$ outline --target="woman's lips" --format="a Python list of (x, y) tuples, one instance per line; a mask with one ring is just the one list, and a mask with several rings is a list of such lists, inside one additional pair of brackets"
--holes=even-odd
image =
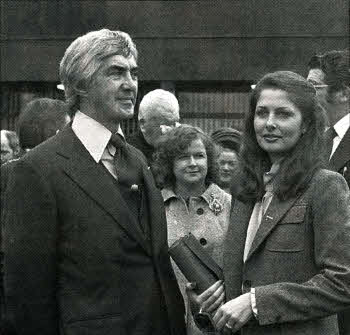
[(268, 142), (274, 142), (281, 138), (281, 136), (277, 135), (263, 135), (264, 140), (266, 140)]

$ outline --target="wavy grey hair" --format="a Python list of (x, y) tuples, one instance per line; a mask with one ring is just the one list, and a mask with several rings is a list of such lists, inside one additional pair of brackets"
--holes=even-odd
[(67, 49), (60, 63), (60, 79), (64, 87), (66, 100), (68, 105), (70, 116), (73, 116), (78, 108), (80, 103), (79, 99), (80, 91), (87, 88), (91, 81), (94, 75), (100, 67), (104, 59), (113, 55), (121, 55), (127, 58), (133, 56), (137, 61), (137, 50), (135, 45), (131, 38), (127, 33), (120, 31), (113, 31), (106, 29), (102, 29), (98, 31), (93, 31), (79, 37), (73, 41)]

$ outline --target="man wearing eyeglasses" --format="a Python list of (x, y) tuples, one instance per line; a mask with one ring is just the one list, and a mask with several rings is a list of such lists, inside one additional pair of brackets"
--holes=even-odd
[[(342, 174), (350, 187), (350, 89), (349, 50), (342, 51), (331, 51), (321, 55), (317, 55), (312, 57), (309, 62), (309, 68), (308, 79), (315, 87), (318, 100), (325, 111), (329, 121), (329, 128), (326, 132), (326, 136), (329, 140), (327, 151), (328, 152), (329, 168)], [(338, 315), (340, 335), (350, 334), (350, 309)]]

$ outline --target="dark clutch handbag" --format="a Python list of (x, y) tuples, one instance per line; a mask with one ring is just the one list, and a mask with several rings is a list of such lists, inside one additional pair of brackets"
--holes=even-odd
[[(189, 282), (195, 282), (196, 284), (195, 292), (199, 294), (203, 292), (217, 281), (223, 278), (223, 273), (220, 267), (200, 244), (196, 238), (190, 233), (189, 233), (172, 244), (169, 249), (169, 253), (172, 258), (183, 274)], [(214, 328), (210, 313), (201, 312), (194, 314), (194, 319), (198, 327), (203, 330), (209, 331), (213, 331)]]
[(212, 258), (193, 235), (189, 233), (172, 244), (169, 249), (169, 254), (189, 282), (196, 282), (197, 285), (195, 290), (197, 294), (200, 294), (217, 281), (224, 278), (222, 270), (216, 262)]

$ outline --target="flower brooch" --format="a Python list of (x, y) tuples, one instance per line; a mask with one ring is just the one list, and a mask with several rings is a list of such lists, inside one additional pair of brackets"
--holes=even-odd
[(215, 194), (211, 194), (210, 196), (209, 205), (209, 209), (214, 212), (215, 215), (218, 215), (221, 211), (222, 213), (223, 208), (223, 204), (213, 195)]

